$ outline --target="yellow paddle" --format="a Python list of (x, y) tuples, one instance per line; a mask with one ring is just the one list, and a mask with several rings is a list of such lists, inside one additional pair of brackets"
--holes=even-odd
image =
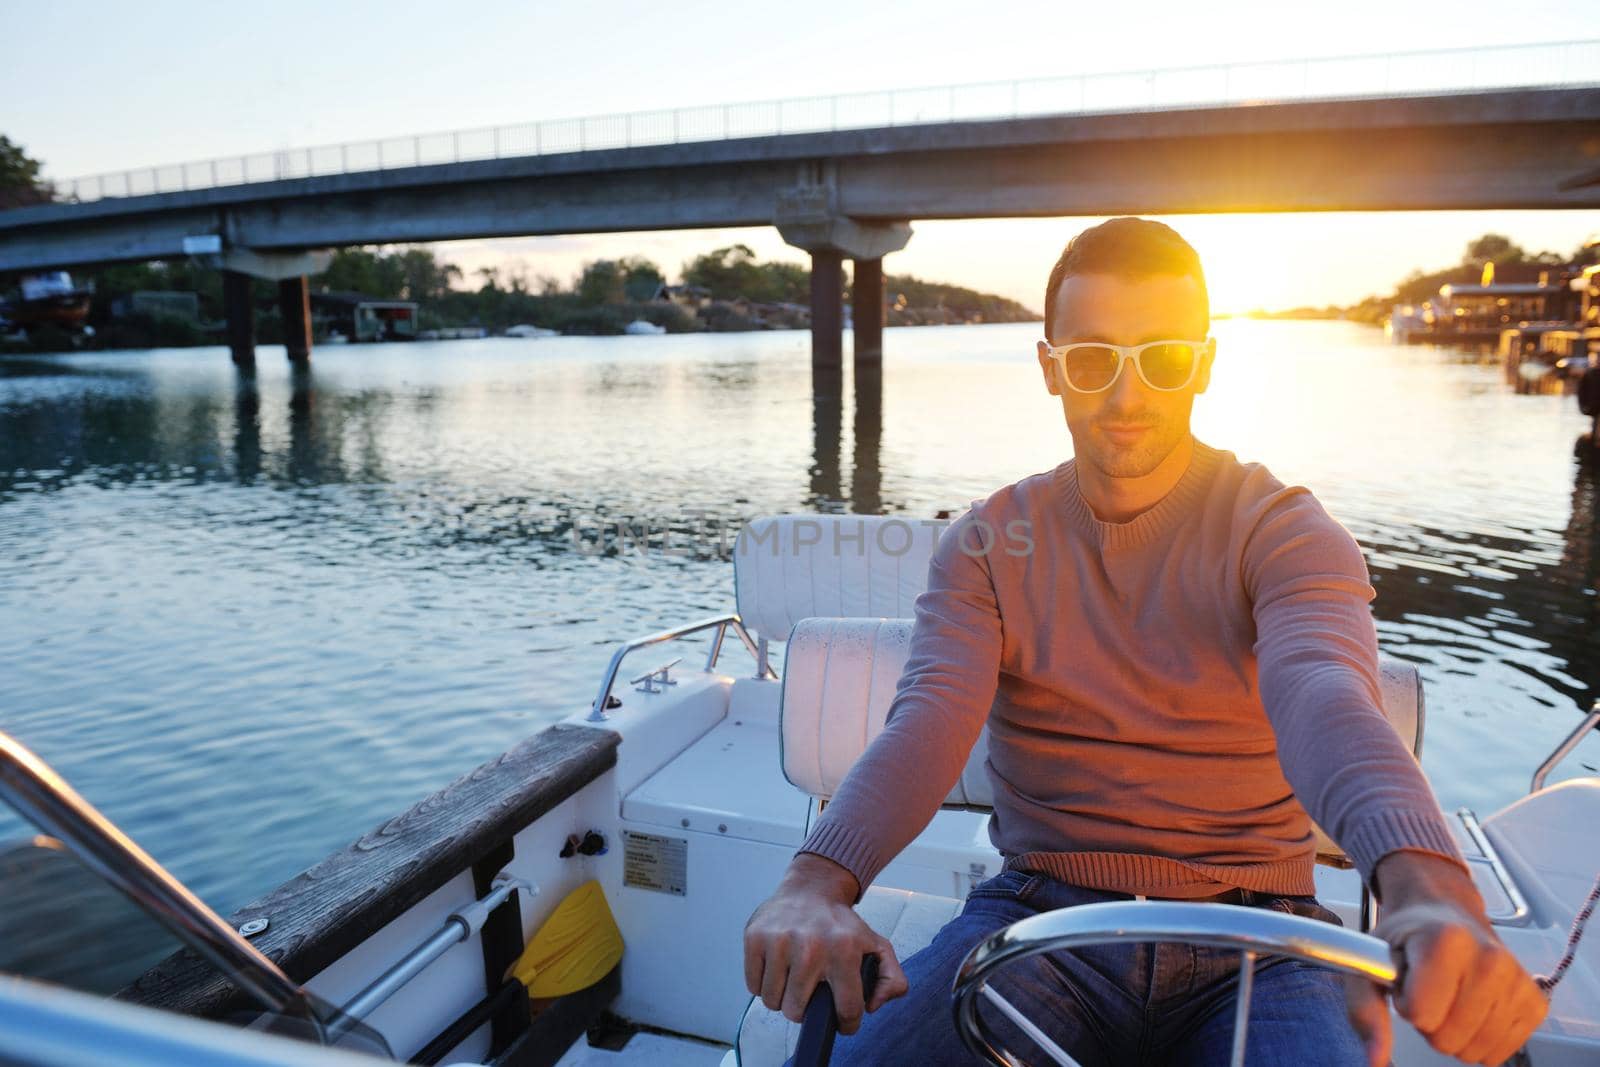
[(568, 894), (534, 934), (522, 955), (511, 967), (509, 975), (524, 983), (532, 999), (553, 998), (581, 990), (601, 980), (620, 960), (624, 949), (621, 934), (598, 882), (590, 879)]

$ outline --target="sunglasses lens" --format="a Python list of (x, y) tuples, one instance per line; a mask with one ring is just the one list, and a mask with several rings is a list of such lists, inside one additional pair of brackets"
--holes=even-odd
[(1154, 345), (1144, 350), (1140, 358), (1141, 368), (1149, 384), (1154, 388), (1168, 390), (1180, 388), (1189, 380), (1199, 353), (1194, 345), (1175, 343)]
[(1095, 391), (1105, 388), (1112, 380), (1118, 366), (1118, 354), (1113, 348), (1097, 345), (1084, 345), (1073, 348), (1064, 357), (1065, 371), (1069, 384), (1076, 389), (1086, 391)]

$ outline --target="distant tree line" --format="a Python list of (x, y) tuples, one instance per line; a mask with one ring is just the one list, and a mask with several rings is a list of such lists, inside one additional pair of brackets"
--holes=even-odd
[[(549, 275), (530, 277), (524, 268), (479, 267), (476, 288), (443, 284), (429, 291), (376, 290), (353, 284), (347, 287), (378, 295), (419, 301), (422, 328), (479, 325), (494, 333), (522, 323), (573, 334), (617, 334), (637, 318), (660, 325), (672, 332), (688, 332), (697, 328), (692, 316), (678, 306), (653, 300), (664, 279), (660, 268), (641, 256), (588, 261), (568, 285)], [(341, 251), (319, 283), (337, 281), (348, 251)], [(437, 270), (451, 280), (464, 280), (463, 272), (453, 264), (437, 264)], [(427, 249), (410, 249), (404, 255), (433, 258)]]
[[(493, 334), (522, 323), (574, 334), (619, 334), (633, 320), (643, 319), (675, 333), (804, 325), (809, 303), (809, 271), (804, 265), (781, 261), (760, 262), (746, 245), (732, 245), (695, 256), (681, 266), (682, 285), (699, 290), (700, 308), (661, 298), (666, 276), (658, 265), (640, 256), (589, 261), (568, 284), (548, 275), (530, 277), (524, 269), (478, 268), (473, 288), (458, 265), (443, 261), (427, 248), (339, 249), (325, 272), (309, 279), (313, 292), (359, 292), (373, 297), (417, 301), (421, 329), (480, 325)], [(96, 332), (94, 347), (150, 347), (217, 343), (223, 316), (221, 272), (185, 259), (114, 265), (80, 275), (96, 285), (90, 321)], [(885, 278), (890, 325), (1037, 320), (1038, 316), (1018, 303), (995, 295), (895, 274)], [(199, 320), (159, 313), (130, 313), (117, 302), (138, 291), (186, 291), (198, 294)], [(275, 283), (258, 279), (254, 284), (258, 338), (263, 344), (282, 341)], [(29, 348), (60, 348), (67, 339), (53, 334), (30, 339)]]
[(889, 302), (888, 321), (889, 325), (916, 325), (948, 322), (979, 323), (1041, 321), (1041, 316), (1016, 301), (962, 287), (925, 281), (909, 275), (885, 275), (885, 291)]
[(730, 301), (738, 299), (761, 303), (809, 305), (810, 272), (806, 267), (796, 263), (779, 261), (759, 263), (749, 246), (739, 243), (695, 257), (682, 266), (682, 284), (705, 289), (713, 299)]

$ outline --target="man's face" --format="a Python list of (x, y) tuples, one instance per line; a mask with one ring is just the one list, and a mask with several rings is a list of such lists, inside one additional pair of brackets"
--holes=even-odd
[[(1046, 342), (1038, 343), (1038, 357), (1048, 392), (1060, 396), (1077, 457), (1110, 477), (1133, 478), (1150, 474), (1188, 434), (1193, 398), (1207, 388), (1212, 356), (1206, 352), (1190, 385), (1178, 391), (1156, 391), (1145, 385), (1130, 360), (1109, 389), (1085, 395), (1068, 387)], [(1131, 345), (1157, 340), (1204, 340), (1210, 328), (1203, 295), (1195, 279), (1186, 275), (1156, 275), (1135, 281), (1098, 273), (1066, 277), (1061, 286), (1051, 316), (1050, 335), (1055, 346), (1085, 340)]]

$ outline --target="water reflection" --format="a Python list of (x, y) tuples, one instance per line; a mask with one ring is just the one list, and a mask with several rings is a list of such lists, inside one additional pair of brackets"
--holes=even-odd
[(843, 369), (836, 365), (818, 364), (813, 366), (812, 387), (812, 421), (813, 455), (810, 471), (810, 494), (803, 510), (818, 511), (838, 511), (842, 495), (841, 465), (844, 387)]
[(808, 495), (802, 510), (882, 515), (886, 511), (882, 493), (881, 444), (883, 432), (883, 378), (881, 361), (869, 360), (855, 363), (848, 387), (852, 414), (850, 448), (851, 466), (848, 496), (844, 488), (844, 411), (846, 387), (843, 373), (835, 368), (813, 368), (812, 425), (813, 451)]
[(1564, 551), (1559, 571), (1553, 576), (1553, 584), (1569, 588), (1575, 586), (1582, 592), (1567, 617), (1572, 629), (1583, 638), (1563, 654), (1566, 661), (1588, 672), (1585, 687), (1579, 694), (1580, 704), (1587, 705), (1600, 695), (1600, 673), (1595, 670), (1600, 661), (1600, 451), (1588, 434), (1578, 438), (1574, 448), (1575, 481), (1569, 521), (1564, 536)]
[[(261, 385), (253, 374), (233, 375), (231, 405), (223, 392), (168, 392), (146, 375), (32, 361), (0, 360), (0, 384), (30, 379), (40, 388), (0, 396), (0, 494), (58, 487), (84, 475), (101, 485), (178, 479), (195, 482), (226, 480), (248, 487), (265, 478), (276, 486), (333, 484), (382, 480), (381, 449), (374, 448), (368, 421), (385, 402), (377, 396), (347, 397), (339, 410), (318, 414), (314, 371), (298, 368), (288, 381), (287, 395), (264, 408)], [(344, 453), (350, 443), (360, 444), (354, 463)], [(284, 442), (264, 441), (264, 436), (283, 436)]]
[[(340, 481), (346, 480), (336, 475), (331, 479), (325, 469), (327, 462), (337, 458), (326, 454), (320, 446), (324, 440), (339, 439), (342, 435), (335, 434), (325, 438), (319, 438), (315, 421), (315, 398), (309, 366), (298, 363), (292, 367), (289, 406), (289, 423), (290, 441), (287, 472), (289, 479), (297, 484), (316, 485), (331, 480)], [(372, 477), (376, 472), (362, 471), (363, 478)]]
[[(1426, 674), (1435, 704), (1441, 696), (1459, 703), (1470, 717), (1523, 716), (1497, 699), (1495, 689), (1509, 690), (1535, 705), (1570, 713), (1587, 707), (1600, 693), (1594, 666), (1600, 659), (1600, 493), (1600, 465), (1586, 439), (1579, 439), (1572, 451), (1573, 478), (1569, 518), (1558, 538), (1536, 530), (1516, 532), (1485, 525), (1448, 528), (1425, 524), (1368, 528), (1362, 535), (1378, 594), (1374, 605), (1386, 653), (1435, 668)], [(1494, 690), (1481, 684), (1491, 675), (1497, 681)]]
[(253, 367), (238, 374), (235, 395), (233, 447), (235, 478), (240, 485), (253, 485), (261, 474), (262, 456), (260, 422), (260, 398), (256, 376)]
[(881, 514), (885, 510), (882, 497), (881, 444), (883, 429), (883, 398), (882, 365), (878, 360), (859, 361), (855, 366), (853, 422), (854, 444), (850, 511), (861, 514)]
[[(1600, 588), (1600, 450), (1588, 435), (1583, 435), (1574, 444), (1575, 483), (1572, 496), (1571, 515), (1564, 537), (1563, 569), (1576, 579), (1581, 586), (1589, 590)], [(1578, 621), (1593, 635), (1600, 636), (1600, 607), (1596, 607), (1598, 598), (1591, 597), (1589, 611)]]

